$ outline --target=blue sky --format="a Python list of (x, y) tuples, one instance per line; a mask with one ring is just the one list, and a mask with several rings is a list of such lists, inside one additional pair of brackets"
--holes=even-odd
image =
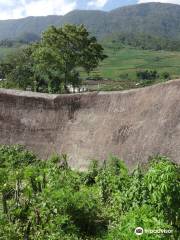
[(55, 14), (59, 15), (63, 15), (75, 9), (94, 9), (105, 10), (107, 11), (118, 7), (127, 5), (132, 4), (148, 2), (166, 2), (180, 4), (180, 0), (0, 0), (0, 19), (15, 19), (30, 16), (43, 16)]

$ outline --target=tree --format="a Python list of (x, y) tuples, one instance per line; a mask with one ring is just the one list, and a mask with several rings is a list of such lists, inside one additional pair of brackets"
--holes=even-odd
[(156, 70), (145, 70), (143, 71), (138, 71), (137, 74), (136, 73), (138, 79), (141, 80), (154, 80), (160, 77), (159, 76), (159, 75)]
[(14, 52), (7, 56), (4, 60), (0, 62), (0, 78), (1, 78), (6, 81), (3, 81), (3, 87), (8, 88), (17, 88), (21, 89), (26, 90), (26, 88), (30, 86), (32, 88), (34, 84), (33, 65), (33, 61), (31, 56), (32, 52), (31, 46), (27, 48), (18, 49), (16, 52)]
[(66, 25), (63, 27), (57, 28), (53, 26), (43, 33), (40, 42), (30, 45), (9, 61), (13, 67), (12, 67), (10, 72), (6, 72), (7, 78), (10, 82), (15, 82), (17, 87), (25, 89), (29, 86), (36, 91), (55, 93), (60, 93), (69, 89), (67, 87), (69, 83), (75, 87), (80, 86), (81, 82), (79, 73), (82, 68), (87, 74), (97, 67), (100, 62), (106, 57), (103, 53), (103, 48), (97, 41), (96, 37), (91, 37), (86, 28), (82, 25), (78, 26), (74, 25)]
[(164, 80), (169, 80), (171, 77), (169, 72), (164, 72), (163, 71), (162, 76)]
[(67, 85), (70, 83), (77, 86), (80, 82), (78, 73), (80, 68), (82, 68), (88, 73), (97, 67), (100, 61), (101, 61), (106, 57), (103, 53), (103, 49), (101, 45), (97, 43), (96, 38), (90, 36), (86, 28), (82, 25), (78, 26), (74, 25), (66, 25), (63, 27), (57, 28), (53, 26), (43, 33), (41, 41), (38, 46), (33, 53), (33, 57), (35, 62), (35, 73), (38, 75), (45, 74), (45, 77), (52, 86), (52, 82), (55, 78), (59, 85), (63, 80), (64, 89), (67, 90)]
[(5, 40), (1, 40), (0, 43), (0, 47), (5, 47), (10, 48), (8, 47), (13, 47), (14, 41), (13, 40), (3, 39)]
[(11, 71), (12, 66), (13, 65), (7, 62), (6, 64), (6, 62), (2, 62), (1, 64), (0, 62), (0, 79), (4, 80), (7, 73)]

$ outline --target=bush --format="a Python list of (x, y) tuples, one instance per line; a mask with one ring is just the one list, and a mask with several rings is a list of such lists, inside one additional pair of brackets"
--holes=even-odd
[(156, 70), (151, 71), (153, 70), (146, 70), (144, 71), (138, 71), (136, 74), (138, 79), (141, 80), (154, 80), (159, 78), (159, 75)]
[(147, 202), (156, 208), (156, 211), (161, 212), (163, 213), (165, 218), (169, 224), (172, 223), (174, 227), (175, 225), (177, 228), (180, 221), (180, 210), (177, 211), (178, 207), (178, 205), (180, 202), (180, 185), (179, 181), (180, 175), (180, 170), (176, 163), (171, 162), (168, 158), (159, 156), (151, 160), (148, 171), (145, 175), (144, 178), (144, 185), (146, 186), (147, 190), (147, 194), (148, 198)]
[(146, 167), (138, 166), (133, 172), (129, 172), (124, 162), (115, 156), (111, 156), (103, 165), (99, 166), (97, 161), (93, 161), (88, 171), (83, 173), (71, 169), (68, 165), (66, 155), (59, 156), (55, 155), (46, 161), (39, 161), (34, 154), (26, 150), (21, 146), (0, 146), (0, 153), (0, 234), (1, 238), (7, 240), (11, 239), (24, 240), (55, 240), (59, 239), (66, 240), (109, 240), (124, 239), (122, 240), (137, 239), (135, 228), (139, 226), (145, 229), (162, 229), (173, 230), (173, 234), (142, 234), (141, 239), (147, 240), (166, 239), (170, 239), (174, 240), (178, 239), (178, 232), (180, 220), (179, 201), (180, 203), (179, 166), (171, 161), (167, 157), (158, 156), (152, 159)]
[[(133, 240), (139, 239), (146, 240), (153, 240), (164, 239), (168, 240), (173, 239), (171, 234), (149, 234), (145, 232), (145, 230), (164, 229), (172, 230), (172, 227), (165, 222), (163, 218), (162, 214), (157, 214), (157, 213), (154, 208), (151, 207), (147, 205), (143, 205), (143, 206), (132, 209), (128, 212), (120, 219), (119, 223), (114, 226), (110, 226), (109, 232), (105, 240), (116, 240), (114, 239)], [(135, 228), (139, 227), (143, 228), (144, 232), (141, 236), (137, 236), (135, 233)]]
[(37, 159), (35, 155), (31, 152), (24, 149), (24, 147), (19, 145), (11, 146), (6, 146), (4, 145), (0, 147), (0, 167), (5, 167), (9, 166), (13, 168), (18, 168), (24, 165), (28, 165), (33, 163), (33, 162), (37, 161)]
[(170, 73), (166, 72), (163, 72), (162, 74), (162, 78), (165, 80), (167, 80), (171, 79)]

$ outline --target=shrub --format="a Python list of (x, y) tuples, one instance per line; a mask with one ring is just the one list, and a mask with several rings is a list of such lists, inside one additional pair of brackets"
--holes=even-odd
[(177, 210), (180, 202), (180, 184), (179, 180), (180, 176), (180, 169), (177, 164), (176, 164), (172, 162), (167, 158), (165, 157), (159, 156), (151, 160), (148, 171), (147, 172), (144, 177), (144, 183), (147, 189), (148, 201), (148, 203), (155, 207), (157, 212), (161, 212), (165, 215), (164, 216), (168, 223), (172, 223), (174, 226), (178, 227), (178, 225), (180, 221), (180, 210)]
[(4, 167), (9, 166), (13, 168), (18, 168), (24, 165), (28, 165), (33, 163), (37, 161), (37, 159), (35, 155), (31, 152), (24, 149), (24, 147), (19, 145), (11, 146), (6, 146), (4, 145), (0, 147), (0, 167)]
[(143, 71), (138, 71), (136, 74), (138, 79), (141, 80), (154, 80), (160, 77), (159, 76), (159, 75), (156, 70), (147, 70)]
[[(143, 205), (142, 207), (137, 207), (133, 209), (132, 209), (123, 216), (118, 223), (113, 226), (113, 225), (110, 227), (109, 232), (105, 240), (116, 240), (120, 239), (127, 240), (135, 240), (141, 238), (139, 239), (146, 240), (153, 240), (164, 239), (168, 240), (173, 239), (171, 234), (149, 234), (145, 232), (145, 230), (149, 230), (166, 229), (170, 230), (173, 228), (165, 222), (161, 213), (158, 215), (154, 208), (151, 207), (147, 205)], [(143, 228), (144, 232), (141, 236), (137, 236), (135, 233), (135, 228), (139, 227)]]
[(117, 240), (121, 239), (126, 240), (138, 238), (134, 232), (135, 228), (139, 226), (145, 229), (164, 229), (173, 230), (173, 234), (143, 234), (140, 238), (146, 240), (167, 239), (178, 240), (178, 232), (180, 220), (179, 203), (180, 201), (179, 166), (171, 161), (167, 157), (158, 156), (152, 159), (145, 168), (139, 165), (133, 172), (129, 172), (124, 162), (117, 157), (112, 156), (100, 166), (97, 161), (93, 161), (86, 173), (73, 170), (67, 165), (67, 155), (60, 156), (56, 155), (45, 161), (39, 161), (34, 154), (26, 150), (21, 146), (0, 146), (0, 153), (0, 234), (1, 238), (7, 240), (11, 239), (20, 240), (55, 240), (59, 239), (66, 240)]
[(163, 72), (162, 74), (162, 78), (165, 80), (169, 80), (171, 78), (170, 73), (166, 72)]

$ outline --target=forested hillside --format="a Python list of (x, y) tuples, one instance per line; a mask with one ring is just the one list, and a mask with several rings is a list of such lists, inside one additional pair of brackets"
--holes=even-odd
[(102, 38), (112, 33), (128, 32), (135, 33), (143, 33), (151, 35), (155, 35), (160, 37), (164, 37), (172, 39), (180, 39), (180, 6), (172, 4), (150, 3), (142, 4), (134, 5), (126, 7), (122, 7), (109, 12), (95, 11), (76, 10), (69, 13), (64, 16), (31, 17), (15, 20), (6, 20), (0, 21), (0, 40), (8, 38), (8, 39), (19, 38), (23, 37), (24, 34), (34, 34), (38, 36), (41, 32), (45, 30), (49, 25), (53, 25), (57, 26), (66, 23), (81, 24), (85, 24), (90, 32), (91, 32), (100, 38)]
[(118, 44), (122, 44), (122, 46), (129, 46), (141, 49), (148, 50), (154, 50), (156, 51), (161, 50), (176, 51), (180, 51), (180, 40), (171, 39), (166, 37), (162, 37), (148, 34), (140, 33), (125, 33), (121, 32), (119, 33), (112, 33), (105, 37), (102, 41), (105, 45), (106, 43), (110, 44), (110, 43), (116, 46)]

